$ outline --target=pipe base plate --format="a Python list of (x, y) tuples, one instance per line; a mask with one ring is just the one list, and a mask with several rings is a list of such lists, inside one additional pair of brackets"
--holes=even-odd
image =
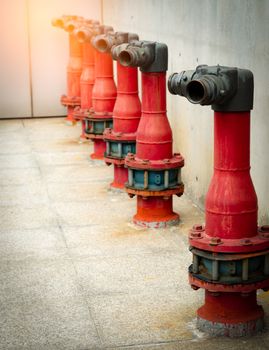
[(133, 221), (136, 225), (147, 228), (155, 228), (153, 229), (160, 228), (165, 228), (171, 226), (178, 225), (179, 223), (179, 215), (175, 213), (172, 213), (174, 214), (164, 219), (163, 218), (159, 220), (153, 217), (151, 221), (150, 218), (147, 220), (144, 219), (139, 217), (139, 215), (135, 215), (133, 218)]
[(234, 323), (222, 323), (206, 320), (198, 316), (197, 319), (197, 328), (202, 331), (212, 336), (225, 336), (234, 338), (236, 337), (251, 336), (263, 330), (264, 326), (264, 319), (263, 317), (253, 320), (232, 324)]

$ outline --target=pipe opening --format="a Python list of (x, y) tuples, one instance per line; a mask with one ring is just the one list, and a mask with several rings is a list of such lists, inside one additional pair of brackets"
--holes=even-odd
[(204, 99), (205, 95), (205, 88), (203, 84), (199, 81), (197, 80), (193, 80), (188, 83), (186, 89), (187, 94), (187, 98), (193, 103), (199, 103)]
[(84, 42), (85, 40), (86, 35), (85, 34), (83, 31), (78, 31), (76, 35), (78, 40), (81, 42)]
[(75, 25), (73, 24), (68, 24), (66, 27), (66, 31), (70, 33), (74, 31), (75, 27)]
[(119, 60), (121, 64), (121, 65), (125, 66), (129, 66), (131, 64), (132, 60), (132, 55), (127, 51), (122, 51), (119, 55)]
[(108, 48), (108, 45), (106, 40), (104, 39), (100, 39), (97, 41), (97, 45), (96, 45), (99, 51), (104, 52), (106, 52)]
[(55, 18), (53, 19), (52, 20), (52, 25), (56, 27), (62, 28), (64, 27), (64, 23), (63, 19), (59, 18)]

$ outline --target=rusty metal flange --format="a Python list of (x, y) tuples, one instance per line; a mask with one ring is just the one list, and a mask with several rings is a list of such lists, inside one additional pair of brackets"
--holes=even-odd
[(131, 197), (136, 196), (134, 195), (145, 197), (161, 197), (168, 198), (173, 195), (181, 196), (184, 192), (184, 185), (182, 184), (179, 185), (174, 188), (168, 189), (170, 190), (155, 191), (143, 190), (139, 190), (127, 187), (127, 184), (125, 184), (125, 189), (126, 191), (129, 195)]
[(79, 106), (81, 102), (81, 98), (79, 96), (75, 96), (69, 97), (71, 96), (62, 95), (60, 100), (62, 105), (67, 106)]
[(268, 231), (263, 228), (268, 226), (263, 226), (258, 228), (257, 235), (249, 238), (235, 239), (227, 239), (216, 237), (209, 236), (205, 232), (205, 228), (201, 225), (194, 225), (189, 234), (189, 241), (190, 245), (196, 248), (206, 251), (216, 252), (231, 253), (244, 253), (260, 251), (264, 250), (269, 249), (269, 226)]

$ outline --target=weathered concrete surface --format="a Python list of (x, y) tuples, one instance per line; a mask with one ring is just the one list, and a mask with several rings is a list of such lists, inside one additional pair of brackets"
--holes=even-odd
[[(192, 292), (187, 282), (187, 269), (191, 256), (188, 251), (187, 234), (192, 224), (203, 221), (203, 213), (194, 206), (187, 197), (175, 198), (175, 210), (181, 214), (181, 221), (178, 227), (156, 230), (147, 230), (133, 226), (131, 219), (135, 211), (136, 201), (123, 194), (108, 191), (108, 184), (112, 181), (113, 169), (102, 164), (90, 161), (91, 145), (77, 142), (81, 128), (65, 126), (62, 119), (44, 119), (0, 122), (1, 163), (0, 168), (0, 349), (20, 350), (25, 349), (41, 350), (54, 349), (156, 349), (161, 350), (188, 349), (266, 349), (269, 338), (267, 331), (252, 338), (235, 340), (209, 338), (195, 329), (195, 311), (203, 301), (203, 291)], [(269, 295), (263, 292), (258, 296), (269, 315)]]

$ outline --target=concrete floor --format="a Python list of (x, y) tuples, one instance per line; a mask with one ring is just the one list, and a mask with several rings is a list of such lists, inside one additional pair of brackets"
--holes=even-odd
[[(0, 203), (1, 207), (0, 246), (0, 349), (144, 349), (172, 350), (177, 349), (268, 349), (269, 330), (249, 339), (210, 338), (195, 329), (195, 311), (203, 301), (203, 291), (194, 291), (189, 287), (187, 279), (187, 268), (192, 257), (188, 251), (187, 233), (192, 224), (203, 222), (203, 215), (186, 196), (174, 199), (174, 209), (181, 214), (181, 225), (169, 229), (147, 230), (135, 227), (130, 220), (135, 212), (136, 199), (131, 199), (125, 194), (114, 193), (108, 190), (112, 177), (113, 169), (100, 163), (94, 163), (88, 159), (93, 145), (78, 143), (79, 126), (71, 127), (65, 126), (62, 119), (45, 119), (0, 121)], [(269, 316), (269, 293), (260, 292), (259, 299)]]

